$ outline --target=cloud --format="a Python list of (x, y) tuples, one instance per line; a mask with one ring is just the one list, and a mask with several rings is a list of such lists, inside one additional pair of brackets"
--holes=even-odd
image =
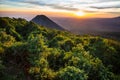
[(120, 6), (109, 6), (103, 7), (105, 6), (101, 7), (91, 6), (91, 8), (101, 9), (105, 9), (114, 8), (120, 8)]
[(87, 13), (95, 13), (99, 11), (91, 10), (81, 10)]
[(55, 9), (67, 10), (72, 11), (78, 11), (80, 9), (76, 8), (67, 6), (55, 5), (56, 4), (52, 5), (54, 4), (50, 5), (47, 5)]
[(108, 12), (111, 13), (116, 13), (120, 14), (120, 12)]
[(41, 2), (43, 1), (39, 1), (31, 0), (32, 1), (28, 0), (30, 1), (26, 0), (24, 1), (18, 1), (21, 3), (26, 3), (30, 5), (31, 4), (32, 5), (36, 5), (43, 6), (47, 3)]
[(43, 6), (50, 7), (54, 9), (66, 10), (71, 11), (76, 11), (80, 9), (72, 7), (71, 6), (73, 5), (62, 5), (54, 3), (46, 3), (42, 1), (36, 1), (32, 0), (34, 1), (30, 1), (26, 0), (28, 1), (21, 1), (21, 3), (25, 3), (33, 5)]
[(113, 2), (117, 1), (120, 1), (120, 0), (98, 0), (98, 2), (106, 2), (115, 1)]
[[(110, 0), (111, 1), (107, 2), (96, 3), (89, 5), (89, 7), (95, 9), (100, 10), (102, 10), (100, 11), (105, 10), (109, 12), (109, 11), (107, 10), (112, 9), (113, 12), (117, 11), (117, 9), (120, 9), (120, 1), (117, 0), (113, 1)], [(107, 1), (108, 1), (108, 0), (104, 0)], [(103, 0), (99, 0), (101, 1)]]
[[(39, 8), (44, 10), (46, 8), (53, 10), (57, 10), (57, 11), (61, 10), (72, 11), (77, 11), (81, 10), (87, 13), (95, 13), (106, 10), (106, 12), (110, 12), (107, 10), (112, 9), (111, 13), (112, 12), (114, 13), (118, 10), (116, 9), (120, 9), (120, 0), (63, 0), (65, 1), (57, 0), (0, 0), (0, 4), (6, 4), (4, 5), (12, 6), (16, 8), (18, 7), (19, 8), (23, 7), (26, 8), (32, 8), (34, 10), (36, 6), (36, 10), (38, 8), (39, 10)], [(119, 13), (118, 11), (117, 13)]]

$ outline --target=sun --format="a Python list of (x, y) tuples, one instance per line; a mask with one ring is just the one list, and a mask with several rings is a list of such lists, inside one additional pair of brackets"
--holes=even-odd
[(84, 16), (86, 14), (84, 12), (81, 11), (74, 13), (78, 16)]

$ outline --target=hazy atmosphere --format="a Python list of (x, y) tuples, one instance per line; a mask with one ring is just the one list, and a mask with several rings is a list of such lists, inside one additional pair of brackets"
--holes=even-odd
[(50, 17), (66, 17), (83, 18), (92, 18), (99, 17), (97, 18), (101, 17), (99, 18), (108, 17), (115, 17), (120, 15), (120, 0), (63, 0), (65, 1), (59, 0), (50, 0), (52, 1), (48, 0), (0, 0), (0, 16), (18, 17), (22, 17), (28, 20), (32, 19), (35, 15), (42, 14), (44, 14)]

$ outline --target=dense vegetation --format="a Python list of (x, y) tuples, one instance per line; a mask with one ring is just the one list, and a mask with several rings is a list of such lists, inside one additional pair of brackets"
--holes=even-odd
[(119, 74), (120, 76), (120, 42), (108, 39), (102, 38), (103, 37), (85, 36), (75, 35), (65, 31), (61, 31), (50, 29), (48, 29), (42, 26), (40, 26), (32, 22), (29, 22), (23, 19), (19, 18), (18, 19), (5, 17), (1, 17), (0, 20), (0, 80), (118, 80), (120, 79)]
[(96, 36), (102, 36), (102, 37), (115, 40), (120, 41), (120, 32), (107, 32), (103, 31), (99, 32), (100, 31), (96, 32), (89, 32), (89, 34)]

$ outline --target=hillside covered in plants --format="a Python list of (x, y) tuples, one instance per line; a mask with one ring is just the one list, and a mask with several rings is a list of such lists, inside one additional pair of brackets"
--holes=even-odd
[(120, 48), (120, 42), (115, 40), (107, 39), (100, 37), (90, 36), (86, 35), (84, 36), (80, 35), (76, 35), (66, 31), (60, 31), (52, 29), (48, 29), (43, 26), (40, 26), (32, 22), (29, 22), (24, 19), (18, 18), (17, 20), (16, 18), (0, 17), (0, 80), (119, 80), (120, 78)]

